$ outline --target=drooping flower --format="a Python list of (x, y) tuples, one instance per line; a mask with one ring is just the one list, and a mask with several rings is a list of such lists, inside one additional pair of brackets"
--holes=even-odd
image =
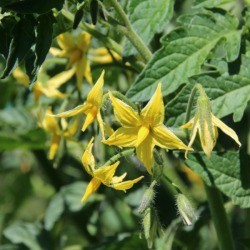
[(164, 107), (161, 89), (161, 84), (159, 84), (154, 94), (146, 106), (142, 109), (140, 113), (136, 111), (121, 100), (114, 97), (111, 93), (109, 94), (114, 110), (115, 117), (122, 127), (117, 129), (108, 139), (103, 141), (105, 143), (109, 145), (113, 145), (125, 147), (135, 147), (137, 156), (144, 164), (147, 170), (150, 174), (152, 173), (151, 169), (154, 162), (153, 154), (153, 150), (156, 145), (162, 148), (169, 149), (179, 149), (190, 150), (190, 148), (188, 147), (163, 124), (164, 118)]
[(101, 167), (97, 169), (96, 168), (95, 161), (94, 157), (92, 153), (93, 143), (94, 138), (93, 137), (87, 146), (87, 147), (82, 157), (82, 160), (83, 166), (87, 173), (93, 177), (92, 179), (89, 183), (81, 200), (83, 202), (94, 193), (95, 193), (101, 184), (103, 184), (107, 186), (115, 189), (118, 190), (126, 191), (128, 189), (132, 188), (133, 185), (138, 182), (144, 177), (142, 176), (141, 176), (135, 179), (127, 181), (123, 181), (127, 173), (122, 174), (124, 175), (118, 176), (114, 176), (116, 170), (120, 162), (118, 161), (115, 163), (111, 165)]
[[(101, 63), (109, 63), (113, 61), (112, 57), (107, 49), (102, 47), (97, 49), (90, 49), (91, 34), (84, 32), (80, 33), (75, 39), (70, 33), (65, 33), (61, 34), (57, 37), (57, 41), (59, 46), (62, 50), (52, 47), (49, 52), (55, 56), (63, 57), (67, 57), (68, 61), (67, 68), (73, 68), (76, 75), (78, 88), (80, 89), (83, 79), (85, 77), (88, 83), (92, 84), (92, 78), (90, 65), (90, 61)], [(113, 57), (116, 59), (120, 59), (119, 54), (112, 52)]]
[(104, 72), (103, 70), (99, 78), (96, 83), (90, 91), (84, 104), (78, 106), (71, 110), (55, 115), (57, 117), (70, 117), (75, 116), (81, 114), (85, 114), (86, 118), (82, 128), (83, 133), (91, 123), (96, 119), (97, 119), (102, 136), (104, 137), (104, 127), (103, 122), (100, 111), (102, 102), (103, 92), (104, 76)]
[(62, 128), (61, 130), (55, 118), (51, 109), (49, 106), (46, 110), (45, 115), (42, 119), (41, 114), (41, 110), (38, 115), (38, 120), (39, 124), (51, 137), (50, 147), (49, 154), (49, 158), (50, 160), (54, 159), (55, 155), (58, 150), (60, 144), (61, 138), (69, 138), (73, 136), (76, 132), (78, 127), (78, 119), (75, 119), (70, 125), (64, 120), (61, 121)]
[(198, 132), (202, 148), (206, 155), (209, 157), (216, 143), (218, 136), (218, 131), (217, 127), (221, 129), (224, 133), (231, 137), (240, 147), (241, 145), (237, 135), (234, 130), (229, 127), (219, 119), (213, 115), (209, 99), (204, 92), (202, 97), (201, 95), (197, 100), (197, 106), (195, 116), (190, 121), (180, 127), (184, 129), (188, 128), (191, 129), (190, 141), (188, 146), (191, 147), (195, 139), (197, 132)]

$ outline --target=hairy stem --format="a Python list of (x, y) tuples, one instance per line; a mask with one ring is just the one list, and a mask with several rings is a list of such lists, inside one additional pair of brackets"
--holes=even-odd
[(132, 155), (134, 153), (134, 149), (127, 149), (129, 150), (125, 150), (115, 155), (108, 160), (103, 166), (108, 166), (116, 162), (119, 158), (124, 157), (128, 155)]

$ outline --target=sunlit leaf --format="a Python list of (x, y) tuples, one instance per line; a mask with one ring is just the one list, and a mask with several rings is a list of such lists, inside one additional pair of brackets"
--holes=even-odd
[[(159, 33), (163, 31), (166, 27), (166, 25), (172, 17), (173, 15), (174, 0), (129, 0), (128, 11), (129, 18), (133, 27), (147, 46), (152, 39), (155, 33)], [(131, 43), (127, 39), (124, 49), (123, 54), (126, 56), (134, 54), (137, 52)]]
[(144, 101), (149, 99), (153, 94), (158, 83), (161, 82), (162, 86), (163, 95), (168, 95), (177, 89), (183, 84), (188, 82), (188, 78), (201, 72), (201, 66), (210, 54), (211, 51), (217, 46), (219, 42), (225, 52), (226, 59), (229, 61), (235, 60), (237, 57), (239, 52), (241, 35), (241, 30), (237, 30), (238, 25), (238, 21), (235, 17), (228, 14), (223, 15), (218, 13), (203, 14), (187, 15), (178, 18), (181, 26), (162, 39), (163, 47), (156, 52), (136, 80), (127, 93), (128, 97), (135, 101)]

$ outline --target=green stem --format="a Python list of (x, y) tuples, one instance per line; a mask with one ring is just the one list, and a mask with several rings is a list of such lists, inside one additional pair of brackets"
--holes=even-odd
[[(80, 29), (81, 28), (104, 43), (105, 47), (106, 46), (120, 55), (122, 54), (122, 50), (120, 45), (110, 38), (101, 33), (95, 29), (90, 25), (86, 23), (82, 22), (79, 25)], [(74, 18), (74, 15), (68, 11), (64, 9), (62, 9), (61, 13), (69, 20), (73, 22)]]
[[(115, 97), (116, 97), (121, 100), (127, 104), (135, 110), (137, 110), (137, 106), (133, 103), (126, 97), (121, 93), (118, 91), (111, 91), (112, 95)], [(103, 97), (103, 101), (101, 102), (105, 103), (107, 98), (109, 97), (109, 93), (106, 93)]]
[(134, 149), (127, 149), (129, 150), (125, 150), (115, 155), (108, 160), (103, 166), (108, 166), (116, 162), (119, 158), (124, 157), (128, 155), (132, 155), (134, 153)]
[(143, 59), (145, 62), (149, 61), (152, 56), (152, 54), (151, 52), (138, 35), (133, 28), (126, 14), (122, 8), (117, 1), (118, 0), (110, 0), (110, 2), (122, 20), (125, 26), (119, 25), (115, 25), (117, 29), (117, 31), (125, 35), (130, 41), (138, 51), (141, 55)]
[(212, 217), (217, 234), (219, 245), (221, 250), (232, 250), (234, 249), (234, 245), (233, 241), (232, 234), (229, 224), (227, 220), (225, 209), (224, 209), (222, 197), (220, 192), (217, 188), (213, 187), (208, 187), (210, 186), (205, 185), (205, 188), (209, 205)]

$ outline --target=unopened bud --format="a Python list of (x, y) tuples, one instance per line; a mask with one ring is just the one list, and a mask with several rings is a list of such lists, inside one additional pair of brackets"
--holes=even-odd
[(156, 183), (156, 181), (153, 181), (150, 186), (144, 193), (142, 197), (142, 199), (139, 207), (138, 210), (139, 213), (144, 213), (147, 208), (151, 205), (154, 199), (155, 193), (154, 191), (154, 187)]
[(178, 211), (182, 218), (185, 225), (191, 226), (196, 219), (197, 221), (197, 217), (194, 209), (191, 203), (187, 198), (186, 196), (182, 194), (178, 194), (177, 197), (176, 202), (178, 209)]

